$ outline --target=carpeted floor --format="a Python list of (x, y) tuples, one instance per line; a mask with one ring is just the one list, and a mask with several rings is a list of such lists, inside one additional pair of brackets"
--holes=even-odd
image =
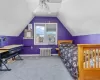
[(10, 71), (4, 72), (0, 72), (0, 80), (73, 80), (72, 78), (63, 64), (60, 58), (55, 56), (53, 57), (23, 57), (24, 60), (22, 61), (16, 61), (8, 65), (12, 70)]

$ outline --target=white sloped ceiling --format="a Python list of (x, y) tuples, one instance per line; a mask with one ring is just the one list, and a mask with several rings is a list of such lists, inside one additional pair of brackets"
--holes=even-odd
[(0, 0), (0, 35), (13, 36), (18, 36), (20, 33), (25, 27), (31, 19), (33, 17), (32, 13), (29, 9), (27, 2), (24, 0)]
[(71, 33), (73, 36), (80, 35), (96, 34), (100, 34), (100, 0), (63, 0), (61, 7), (59, 11), (59, 13), (58, 17), (65, 26)]
[[(11, 36), (18, 36), (23, 30), (26, 26), (32, 19), (35, 15), (34, 16), (34, 12), (39, 5), (39, 0), (0, 0), (0, 35)], [(56, 3), (52, 5), (51, 4), (51, 3), (47, 5), (51, 6), (50, 9), (55, 12), (52, 13), (50, 14), (45, 13), (47, 14), (42, 13), (44, 14), (40, 14), (37, 16), (46, 16), (44, 15), (49, 16), (56, 16), (57, 14), (58, 7), (60, 7), (57, 3), (57, 10), (56, 10), (54, 6), (56, 5)], [(36, 14), (38, 14), (37, 12)]]
[[(26, 26), (31, 20), (34, 16), (57, 16), (59, 19), (69, 31), (73, 36), (82, 35), (95, 34), (99, 34), (100, 32), (100, 28), (99, 30), (100, 24), (100, 0), (62, 0), (62, 3), (47, 3), (49, 7), (50, 11), (50, 13), (49, 14), (44, 12), (42, 13), (41, 11), (35, 12), (37, 8), (39, 5), (39, 0), (0, 0), (0, 35), (13, 36), (18, 36), (23, 30)], [(58, 0), (54, 0), (56, 1)]]

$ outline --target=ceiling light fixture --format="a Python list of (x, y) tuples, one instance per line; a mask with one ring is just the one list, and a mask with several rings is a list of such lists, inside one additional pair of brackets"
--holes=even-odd
[(45, 3), (49, 0), (40, 0), (39, 5), (34, 12), (35, 12), (35, 13), (40, 11), (41, 12), (45, 12), (49, 14), (51, 14), (51, 12), (47, 3)]

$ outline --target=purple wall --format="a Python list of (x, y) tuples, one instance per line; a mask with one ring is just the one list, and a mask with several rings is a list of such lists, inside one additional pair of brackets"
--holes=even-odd
[[(35, 17), (35, 19), (34, 17), (30, 23), (33, 25), (33, 31), (34, 29), (34, 25), (35, 21), (37, 23), (49, 23), (47, 22), (54, 23), (58, 23), (58, 40), (72, 40), (72, 36), (63, 25), (58, 19), (59, 18), (53, 17)], [(57, 46), (58, 45), (34, 45), (34, 39), (23, 39), (23, 43), (24, 45), (23, 54), (38, 54), (39, 52), (39, 48), (47, 47), (45, 48), (49, 47), (47, 48), (52, 48), (52, 53), (57, 53), (55, 49)], [(24, 34), (24, 29), (23, 31), (20, 35), (20, 37), (22, 37), (23, 38)], [(31, 45), (33, 48), (34, 49), (31, 49)]]
[(0, 44), (1, 47), (8, 45), (17, 44), (22, 44), (22, 42), (23, 42), (21, 38), (16, 36), (17, 37), (13, 36), (0, 36), (0, 38), (3, 38), (1, 39), (6, 38), (6, 40), (1, 43), (0, 42), (1, 46)]
[(90, 35), (78, 36), (73, 36), (74, 43), (77, 44), (100, 44), (100, 34), (92, 34)]

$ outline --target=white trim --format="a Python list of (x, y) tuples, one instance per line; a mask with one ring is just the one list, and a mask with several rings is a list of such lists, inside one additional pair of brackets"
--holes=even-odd
[(53, 49), (51, 48), (38, 48), (41, 49)]
[(51, 56), (58, 56), (58, 54), (51, 54)]
[(33, 37), (29, 38), (25, 37), (22, 38), (25, 39), (33, 39)]
[[(40, 56), (41, 58), (40, 54), (21, 54), (19, 55), (23, 57), (24, 56)], [(51, 56), (58, 56), (58, 54), (51, 54)]]
[(57, 46), (58, 36), (58, 24), (56, 22), (56, 44)]
[(20, 56), (40, 56), (40, 54), (20, 54)]
[(35, 22), (34, 25), (34, 30), (33, 28), (34, 32), (34, 46), (35, 44), (35, 35), (36, 31)]

